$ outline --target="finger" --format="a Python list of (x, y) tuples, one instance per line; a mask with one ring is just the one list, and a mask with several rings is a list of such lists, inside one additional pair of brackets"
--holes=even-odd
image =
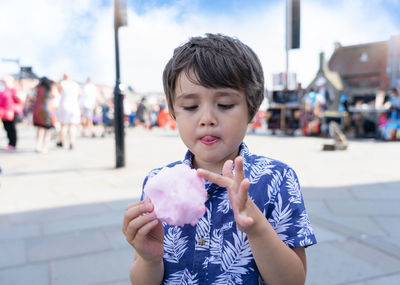
[(232, 160), (228, 160), (224, 163), (222, 171), (223, 176), (231, 178), (233, 178), (233, 174), (232, 170), (233, 162)]
[(229, 188), (233, 185), (234, 181), (231, 179), (227, 177), (211, 172), (207, 170), (201, 169), (197, 169), (197, 172), (199, 176), (216, 184), (224, 188)]
[(130, 209), (130, 208), (134, 207), (138, 204), (144, 202), (142, 201), (139, 202), (131, 203), (127, 205), (126, 210)]
[(151, 212), (151, 213), (144, 215), (138, 217), (134, 219), (128, 224), (125, 235), (128, 242), (132, 242), (135, 238), (137, 233), (143, 226), (157, 218), (154, 212)]
[(126, 233), (126, 229), (128, 225), (132, 220), (145, 213), (153, 210), (153, 206), (150, 200), (146, 199), (146, 200), (140, 202), (135, 205), (131, 206), (130, 208), (126, 210), (124, 217), (122, 230), (124, 234)]
[(147, 235), (151, 232), (150, 231), (154, 229), (160, 221), (158, 219), (154, 219), (143, 225), (138, 231), (136, 235), (136, 240), (137, 238), (138, 242), (142, 243), (142, 242), (146, 235)]
[(253, 218), (248, 216), (243, 213), (238, 213), (237, 221), (238, 225), (244, 228), (251, 226), (254, 222), (254, 220)]
[(239, 209), (240, 211), (244, 209), (246, 205), (247, 199), (249, 198), (248, 193), (249, 188), (250, 184), (248, 179), (243, 179), (240, 184), (238, 194), (238, 201)]
[(245, 207), (246, 209), (246, 204), (249, 198), (248, 191), (249, 191), (250, 183), (248, 179), (243, 179), (241, 183), (240, 184), (238, 194), (238, 203), (239, 205), (237, 214), (238, 218), (238, 222), (240, 226), (245, 227), (251, 226), (254, 223), (254, 219), (250, 217), (246, 214)]
[(237, 182), (238, 186), (245, 177), (243, 167), (243, 158), (239, 156), (235, 160), (235, 181)]

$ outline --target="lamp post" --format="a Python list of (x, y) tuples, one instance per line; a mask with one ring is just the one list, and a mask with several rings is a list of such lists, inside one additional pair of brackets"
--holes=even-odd
[(124, 123), (123, 100), (123, 95), (121, 90), (119, 58), (119, 46), (118, 31), (119, 27), (127, 25), (126, 0), (114, 0), (114, 26), (115, 48), (116, 72), (116, 81), (114, 91), (114, 121), (115, 133), (116, 155), (116, 168), (125, 167), (125, 155), (124, 132)]
[(285, 88), (288, 88), (289, 78), (289, 53), (290, 49), (296, 49), (300, 48), (300, 0), (286, 0), (286, 79)]

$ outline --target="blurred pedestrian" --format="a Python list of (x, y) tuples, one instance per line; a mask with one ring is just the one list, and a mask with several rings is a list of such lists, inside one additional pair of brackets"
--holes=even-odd
[(393, 118), (400, 119), (400, 97), (399, 92), (397, 88), (393, 88), (391, 89), (390, 98), (390, 114)]
[(16, 127), (17, 115), (22, 115), (23, 110), (23, 106), (17, 96), (17, 91), (14, 82), (14, 78), (8, 75), (2, 78), (1, 82), (3, 90), (0, 90), (0, 118), (3, 122), (3, 126), (7, 134), (8, 140), (8, 145), (4, 148), (7, 150), (13, 150), (16, 148), (17, 140), (17, 132)]
[(148, 128), (149, 120), (148, 109), (146, 105), (146, 98), (144, 97), (143, 96), (137, 108), (135, 120), (135, 126), (142, 126), (146, 129)]
[(70, 79), (68, 75), (64, 73), (63, 79), (60, 83), (59, 87), (61, 95), (57, 113), (60, 124), (59, 142), (57, 144), (58, 147), (63, 147), (65, 142), (65, 130), (67, 130), (69, 141), (69, 147), (71, 150), (74, 148), (76, 135), (76, 128), (80, 123), (80, 115), (79, 96), (81, 91), (80, 87), (77, 83)]
[(35, 151), (40, 152), (46, 153), (48, 150), (48, 146), (50, 139), (51, 133), (51, 129), (55, 127), (56, 118), (55, 113), (54, 99), (57, 91), (55, 83), (51, 80), (46, 77), (42, 77), (36, 90), (36, 95), (34, 99), (33, 108), (33, 123), (37, 128), (36, 144)]
[(93, 119), (94, 109), (95, 109), (98, 96), (98, 92), (97, 88), (89, 77), (83, 87), (82, 92), (80, 99), (81, 114), (82, 124), (82, 136), (86, 136), (88, 135), (94, 137), (95, 135), (93, 128)]

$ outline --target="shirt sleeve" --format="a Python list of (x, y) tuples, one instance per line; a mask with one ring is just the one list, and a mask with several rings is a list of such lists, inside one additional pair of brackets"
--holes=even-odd
[(272, 212), (268, 219), (275, 230), (284, 243), (293, 248), (305, 246), (306, 247), (316, 243), (316, 239), (308, 216), (306, 211), (302, 194), (297, 176), (294, 170), (290, 168), (285, 168), (282, 174), (282, 179), (279, 188), (272, 202)]

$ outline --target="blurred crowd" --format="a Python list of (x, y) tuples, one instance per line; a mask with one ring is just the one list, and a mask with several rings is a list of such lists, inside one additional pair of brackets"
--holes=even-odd
[(336, 110), (328, 110), (328, 107), (332, 102), (327, 93), (322, 86), (316, 90), (312, 88), (303, 96), (302, 105), (303, 103), (301, 122), (302, 130), (305, 135), (318, 135), (326, 133), (326, 127), (330, 120), (334, 120), (340, 125), (342, 130), (351, 137), (371, 137), (389, 140), (400, 140), (400, 101), (399, 90), (394, 87), (386, 92), (377, 92), (375, 99), (368, 102), (361, 100), (357, 100), (353, 97), (349, 95), (350, 90), (345, 90), (341, 93)]
[[(79, 83), (71, 79), (68, 74), (64, 74), (61, 80), (55, 81), (45, 77), (33, 80), (20, 80), (8, 75), (2, 77), (0, 81), (0, 117), (8, 142), (1, 141), (0, 143), (4, 149), (11, 151), (16, 149), (18, 141), (17, 124), (21, 123), (34, 125), (37, 129), (35, 151), (39, 153), (46, 153), (51, 146), (73, 150), (76, 146), (76, 139), (78, 135), (85, 137), (103, 137), (113, 132), (114, 114), (113, 93), (111, 88), (94, 84), (89, 77), (84, 83)], [(144, 96), (132, 100), (131, 96), (124, 95), (124, 110), (125, 126), (143, 128), (150, 130), (155, 127), (170, 129), (175, 129), (175, 122), (170, 115), (164, 100), (162, 97), (148, 99)]]
[(296, 90), (290, 90), (286, 89), (277, 91), (273, 91), (268, 95), (269, 103), (265, 114), (268, 128), (274, 134), (276, 130), (284, 131), (287, 134), (292, 134), (296, 131), (306, 136), (313, 136), (332, 137), (331, 130), (331, 126), (333, 122), (337, 124), (343, 134), (350, 138), (373, 138), (387, 140), (400, 140), (400, 97), (398, 88), (393, 87), (388, 90), (380, 90), (366, 95), (353, 93), (350, 88), (344, 88), (344, 90), (333, 92), (327, 88), (327, 81), (323, 78), (319, 78), (315, 83), (306, 89), (302, 89), (300, 83)]
[[(79, 83), (71, 79), (68, 74), (64, 74), (61, 80), (57, 81), (44, 77), (32, 80), (17, 79), (8, 75), (2, 77), (0, 81), (0, 123), (3, 127), (7, 138), (1, 137), (0, 147), (11, 151), (17, 148), (18, 137), (16, 124), (22, 123), (35, 126), (36, 130), (36, 143), (33, 147), (37, 153), (46, 153), (51, 147), (64, 148), (72, 150), (76, 147), (76, 137), (103, 137), (113, 133), (114, 117), (113, 88), (96, 84), (89, 78), (83, 83)], [(361, 137), (367, 134), (388, 140), (400, 140), (400, 97), (398, 88), (392, 88), (386, 93), (377, 94), (372, 107), (364, 102), (356, 101), (348, 94), (349, 90), (344, 90), (335, 108), (331, 109), (334, 100), (327, 90), (324, 82), (317, 82), (316, 87), (305, 91), (300, 85), (295, 95), (296, 100), (285, 104), (277, 104), (284, 107), (274, 108), (274, 97), (267, 92), (266, 98), (249, 126), (249, 132), (262, 132), (267, 128), (272, 130), (279, 129), (292, 133), (297, 130), (306, 135), (329, 136), (329, 120), (336, 120), (343, 131), (349, 134), (349, 130), (355, 133), (354, 137)], [(124, 92), (124, 126), (146, 129), (160, 128), (172, 130), (176, 129), (176, 124), (169, 111), (163, 93), (143, 96), (132, 92)]]

